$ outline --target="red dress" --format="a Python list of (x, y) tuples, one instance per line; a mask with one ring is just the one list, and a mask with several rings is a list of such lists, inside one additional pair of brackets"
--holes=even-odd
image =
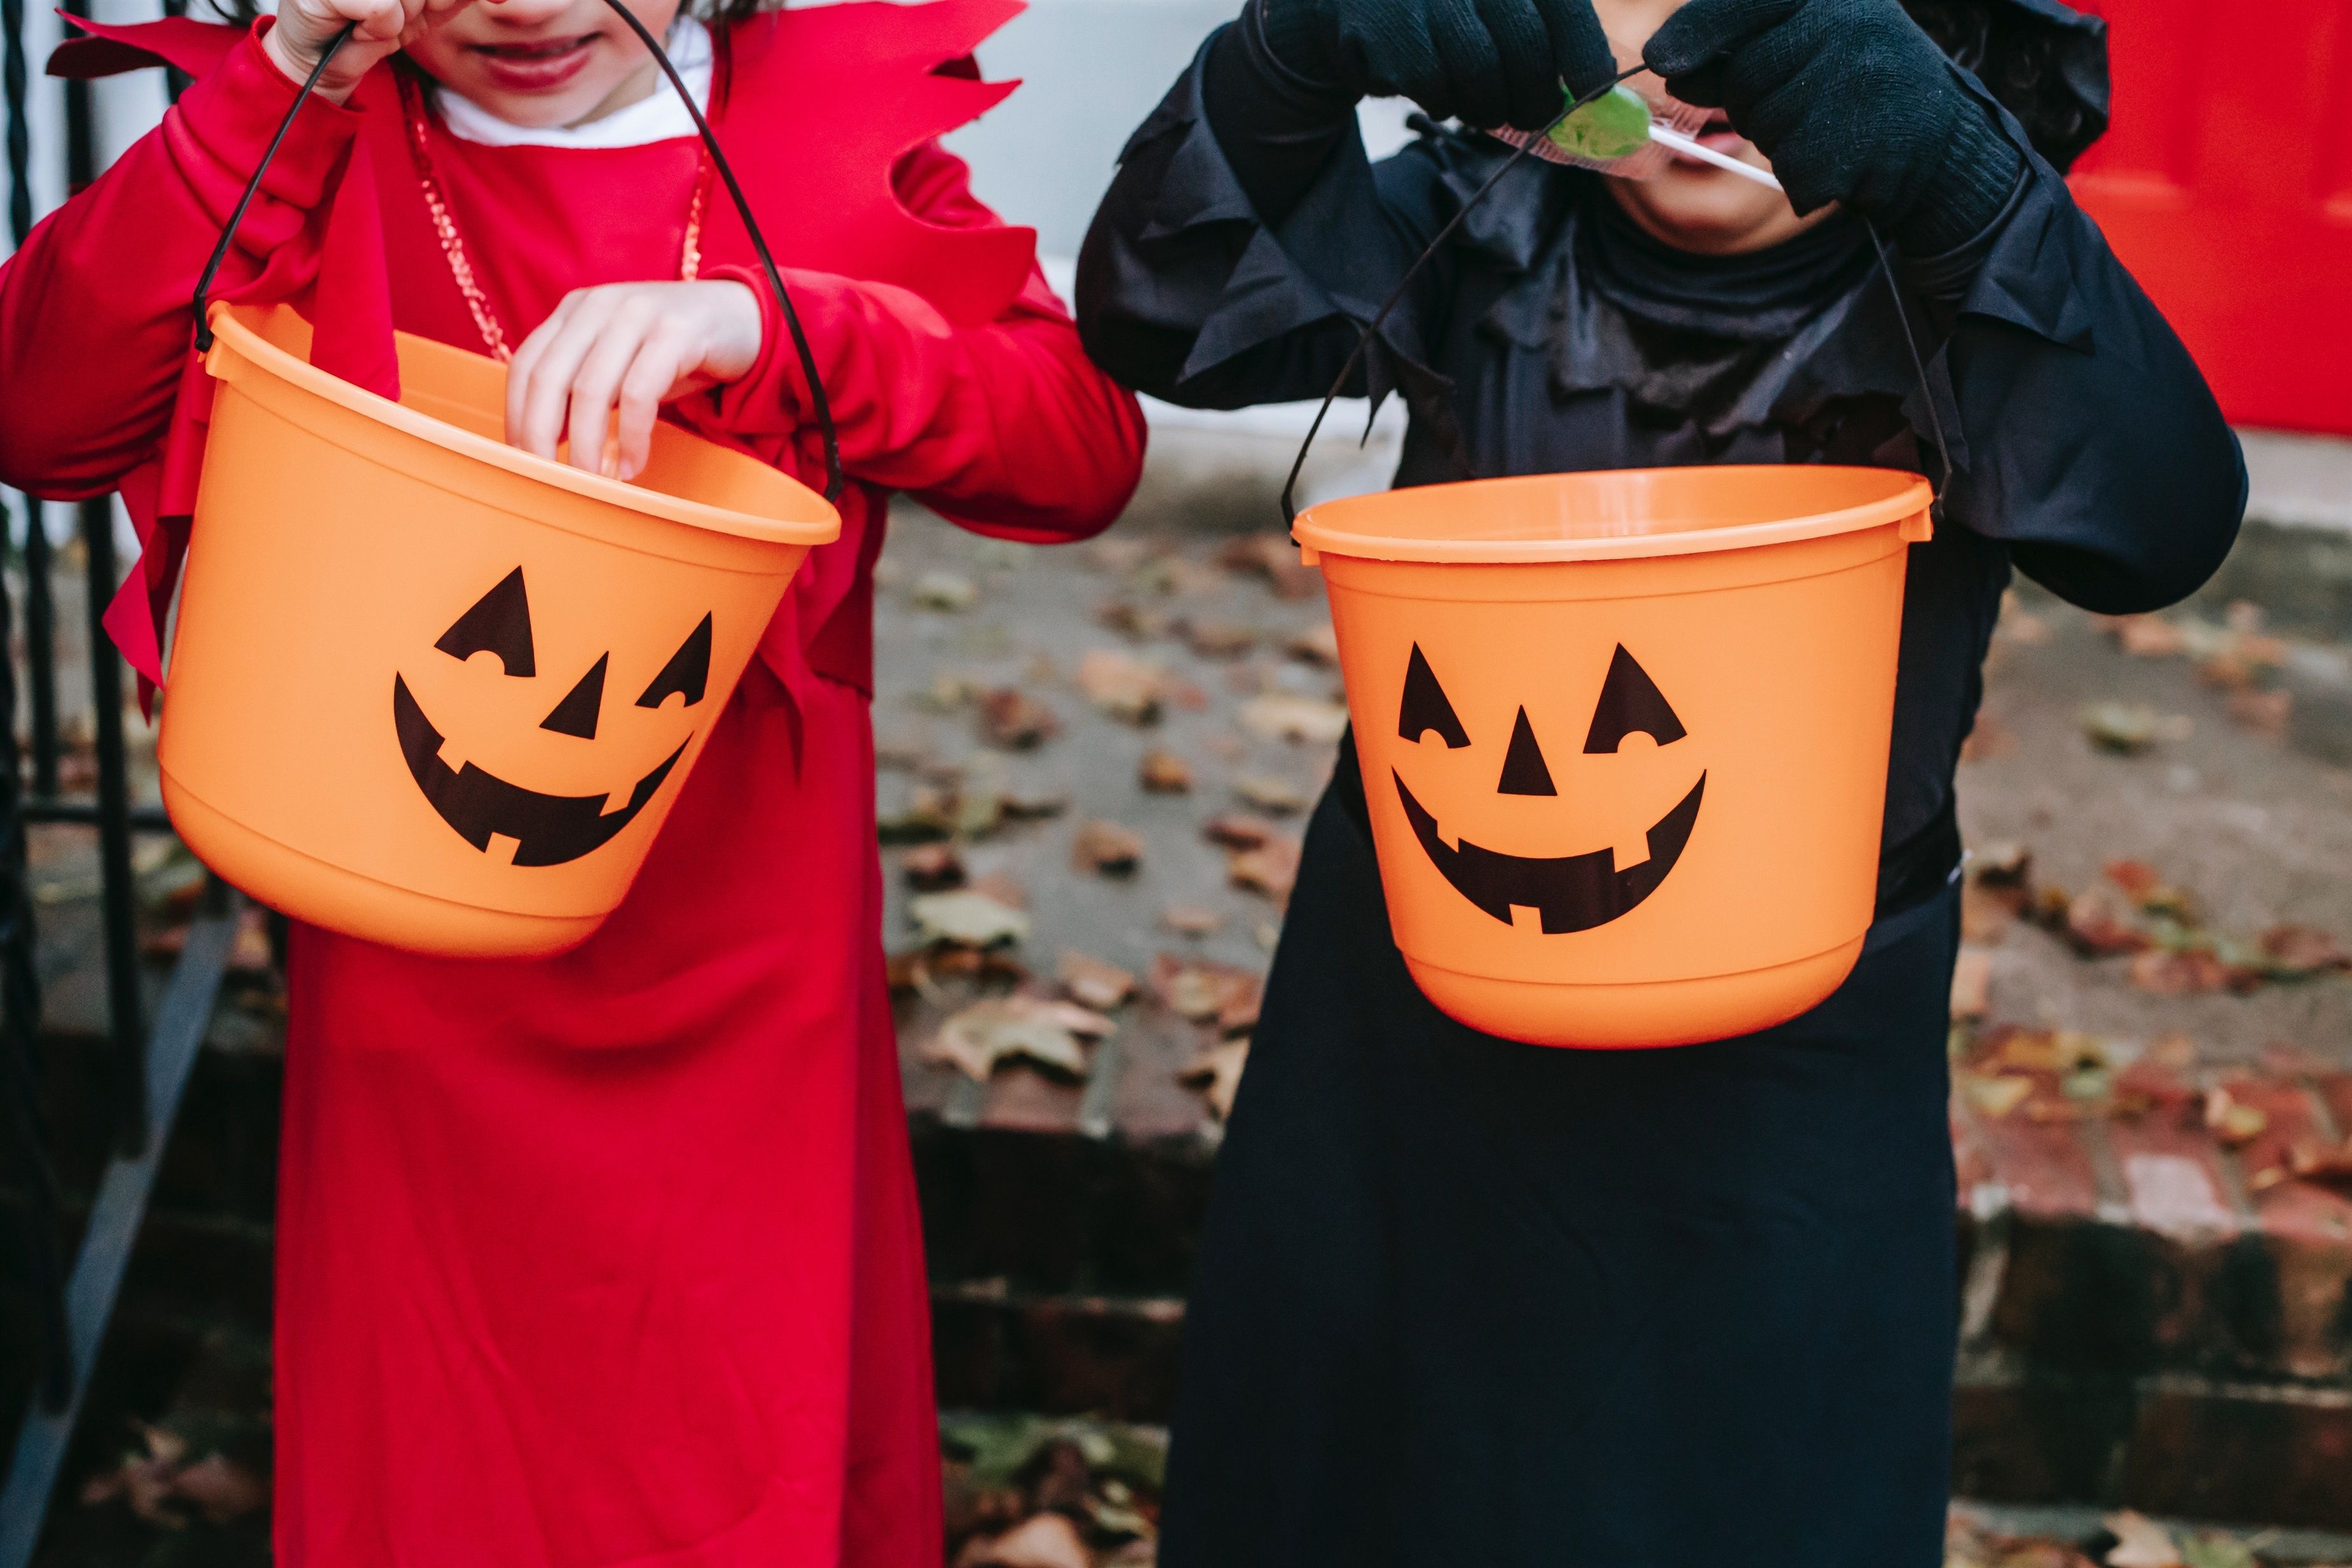
[[(961, 165), (929, 139), (1002, 95), (950, 66), (1013, 8), (1000, 0), (847, 6), (759, 18), (723, 38), (714, 118), (786, 267), (836, 411), (850, 487), (841, 541), (813, 553), (621, 909), (577, 951), (536, 963), (431, 960), (303, 928), (294, 942), (278, 1240), (278, 1552), (290, 1568), (927, 1567), (940, 1559), (939, 1474), (920, 1240), (881, 961), (869, 722), (871, 577), (887, 491), (901, 488), (980, 531), (1028, 541), (1084, 537), (1108, 523), (1135, 484), (1143, 436), (1134, 402), (1088, 365), (1027, 248), (968, 194)], [(112, 41), (171, 58), (199, 78), (164, 122), (0, 267), (0, 479), (52, 498), (121, 489), (151, 531), (151, 558), (113, 622), (136, 662), (151, 589), (168, 592), (175, 479), (162, 452), (188, 359), (187, 288), (293, 90), (249, 37), (181, 22), (109, 31)], [(689, 140), (606, 151), (474, 145), (432, 128), (434, 168), (499, 320), (516, 343), (575, 286), (676, 276), (698, 152)], [(404, 329), (474, 349), (481, 344), (427, 218), (386, 69), (377, 70), (346, 108), (307, 107), (268, 182), (219, 292), (330, 308), (318, 261), (329, 230), (361, 214), (380, 223), (392, 317)], [(678, 417), (822, 481), (790, 343), (772, 318), (766, 353), (746, 381), (679, 405)], [(702, 276), (752, 260), (740, 230), (713, 205)], [(373, 177), (366, 214), (339, 209)]]

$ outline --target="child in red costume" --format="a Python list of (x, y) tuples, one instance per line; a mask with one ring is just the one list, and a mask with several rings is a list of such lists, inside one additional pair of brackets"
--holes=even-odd
[[(1114, 517), (1136, 482), (1143, 435), (1134, 402), (1092, 369), (1034, 266), (1031, 235), (999, 225), (932, 138), (997, 100), (966, 58), (1019, 0), (675, 18), (676, 0), (633, 0), (635, 13), (675, 47), (780, 256), (836, 414), (847, 475), (841, 539), (810, 556), (624, 904), (586, 945), (545, 962), (435, 961), (298, 927), (292, 954), (277, 1294), (278, 1560), (290, 1568), (923, 1568), (940, 1557), (939, 1480), (920, 1243), (881, 961), (869, 722), (872, 582), (887, 493), (902, 489), (981, 533), (1037, 543), (1087, 536)], [(656, 410), (822, 484), (806, 385), (748, 244), (666, 81), (600, 0), (285, 0), (273, 30), (179, 22), (92, 29), (55, 68), (83, 75), (168, 60), (196, 79), (159, 129), (40, 227), (0, 273), (0, 479), (50, 498), (121, 491), (149, 546), (109, 624), (152, 679), (202, 434), (203, 377), (191, 371), (189, 287), (300, 79), (346, 18), (360, 26), (296, 120), (221, 275), (216, 298), (292, 300), (319, 324), (320, 354), (390, 326), (515, 359), (509, 438), (550, 456), (569, 430), (574, 461), (633, 474)]]

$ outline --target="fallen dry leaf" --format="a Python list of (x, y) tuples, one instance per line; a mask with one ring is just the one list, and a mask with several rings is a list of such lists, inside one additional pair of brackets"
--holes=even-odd
[(1059, 717), (1049, 708), (1017, 687), (999, 687), (982, 694), (980, 703), (982, 735), (988, 744), (1010, 750), (1030, 750), (1060, 733)]
[(1232, 885), (1272, 898), (1278, 904), (1286, 902), (1296, 883), (1301, 851), (1298, 840), (1276, 835), (1255, 848), (1234, 852), (1228, 861), (1228, 879)]
[(2352, 956), (2332, 934), (2299, 925), (2284, 924), (2271, 927), (2257, 937), (2257, 945), (2273, 974), (2283, 978), (2299, 978), (2321, 973), (2352, 968)]
[(1302, 599), (1313, 596), (1319, 585), (1319, 572), (1303, 565), (1297, 544), (1281, 534), (1264, 534), (1233, 540), (1219, 551), (1217, 563), (1229, 570), (1265, 577), (1279, 598)]
[(2259, 1108), (2235, 1100), (2226, 1088), (2215, 1087), (2206, 1092), (2203, 1113), (2205, 1124), (2225, 1145), (2234, 1147), (2247, 1144), (2265, 1131), (2268, 1125), (2268, 1114)]
[(1171, 1011), (1195, 1023), (1213, 1023), (1229, 1033), (1255, 1023), (1264, 982), (1258, 974), (1234, 966), (1164, 954), (1156, 957), (1150, 977), (1150, 988)]
[(1165, 691), (1165, 677), (1160, 670), (1117, 649), (1096, 649), (1082, 656), (1076, 677), (1079, 687), (1092, 704), (1109, 716), (1139, 727), (1159, 720)]
[(1234, 789), (1236, 796), (1256, 809), (1276, 815), (1286, 815), (1301, 810), (1307, 804), (1307, 795), (1303, 788), (1288, 779), (1268, 775), (1245, 775), (1234, 779)]
[(194, 1504), (209, 1522), (222, 1526), (264, 1507), (270, 1497), (267, 1481), (217, 1451), (179, 1470), (173, 1482), (173, 1492)]
[(2138, 952), (2151, 945), (2147, 934), (2132, 922), (2133, 911), (2105, 886), (2095, 886), (2072, 900), (2065, 907), (2063, 930), (2070, 942), (2085, 956), (2101, 956)]
[(952, 612), (968, 609), (977, 599), (977, 589), (970, 580), (955, 573), (935, 570), (919, 576), (910, 591), (913, 601), (920, 608)]
[(1129, 970), (1075, 951), (1064, 951), (1057, 966), (1055, 977), (1075, 1002), (1100, 1012), (1108, 1012), (1132, 997), (1138, 981)]
[(1141, 605), (1124, 599), (1113, 599), (1097, 607), (1095, 617), (1098, 623), (1138, 641), (1151, 641), (1167, 635), (1172, 628), (1172, 618), (1166, 611)]
[(1230, 1118), (1238, 1085), (1244, 1071), (1250, 1048), (1248, 1038), (1227, 1040), (1203, 1051), (1179, 1075), (1181, 1082), (1204, 1084), (1208, 1103), (1221, 1122)]
[(1058, 816), (1068, 809), (1071, 800), (1066, 793), (1050, 790), (1024, 790), (1008, 788), (999, 795), (1001, 811), (1005, 818), (1018, 820), (1034, 820)]
[(1241, 704), (1236, 716), (1244, 728), (1262, 738), (1325, 745), (1336, 742), (1348, 727), (1348, 710), (1339, 703), (1297, 695), (1269, 693)]
[(2156, 996), (2175, 997), (2210, 994), (2246, 984), (2243, 973), (2208, 950), (2192, 949), (2174, 951), (2150, 950), (2134, 956), (2128, 970), (2130, 981), (2138, 989)]
[(923, 939), (978, 948), (1023, 940), (1028, 936), (1029, 921), (1025, 914), (1007, 902), (973, 887), (961, 890), (918, 895), (908, 901), (908, 913)]
[(1177, 630), (1192, 652), (1204, 658), (1219, 659), (1237, 657), (1249, 652), (1256, 643), (1257, 635), (1255, 630), (1239, 622), (1206, 619), (1188, 620), (1178, 622)]
[(1244, 813), (1221, 813), (1203, 823), (1203, 835), (1212, 841), (1232, 849), (1244, 850), (1256, 848), (1267, 842), (1277, 831), (1274, 823), (1262, 818)]
[(1084, 1077), (1087, 1064), (1080, 1040), (1104, 1038), (1117, 1028), (1110, 1019), (1072, 1003), (1023, 995), (979, 1001), (950, 1016), (922, 1051), (923, 1061), (954, 1068), (977, 1081), (986, 1082), (1002, 1061), (1020, 1057), (1074, 1077)]
[(2142, 614), (2120, 617), (2112, 625), (2122, 651), (2133, 657), (2175, 657), (2189, 648), (2189, 635), (2181, 627), (2157, 615)]
[(1081, 824), (1073, 841), (1073, 861), (1077, 869), (1106, 875), (1121, 876), (1131, 874), (1139, 868), (1145, 848), (1141, 835), (1133, 830), (1108, 821), (1097, 820)]
[(966, 873), (961, 855), (953, 845), (942, 841), (910, 847), (900, 858), (900, 873), (909, 886), (919, 892), (939, 892), (951, 890), (964, 883)]
[(1153, 747), (1143, 753), (1139, 765), (1138, 783), (1142, 789), (1150, 793), (1188, 793), (1193, 786), (1192, 768), (1185, 759), (1164, 748)]
[(958, 1557), (955, 1568), (1093, 1568), (1093, 1558), (1074, 1523), (1063, 1514), (1043, 1511), (993, 1539), (975, 1539)]
[(1956, 1020), (1981, 1019), (1989, 1009), (1989, 989), (1991, 974), (1991, 953), (1980, 948), (1962, 946), (1955, 965), (1950, 998), (1950, 1016)]
[(1171, 931), (1182, 936), (1199, 937), (1215, 934), (1224, 924), (1224, 916), (1219, 912), (1203, 906), (1186, 904), (1171, 904), (1163, 909), (1160, 915), (1161, 924)]
[(2126, 1511), (2106, 1515), (2101, 1522), (2118, 1541), (2106, 1555), (2107, 1568), (2183, 1568), (2182, 1560), (2169, 1531), (2137, 1512)]
[(1960, 750), (1959, 760), (1966, 762), (1988, 761), (2011, 755), (2017, 750), (2018, 744), (2014, 735), (1998, 715), (1988, 710), (1980, 710), (1975, 717)]
[(1335, 630), (1328, 622), (1291, 639), (1285, 646), (1285, 652), (1295, 659), (1324, 668), (1337, 668), (1340, 660)]
[(2004, 1075), (1988, 1076), (1972, 1073), (1958, 1074), (1959, 1086), (1970, 1103), (1982, 1114), (1996, 1119), (2006, 1116), (2031, 1093), (2034, 1086), (2032, 1080), (2024, 1077)]
[(2226, 705), (2229, 716), (2242, 728), (2262, 737), (2273, 740), (2284, 739), (2288, 732), (2293, 715), (2293, 696), (2289, 691), (2242, 689), (2231, 692)]
[(2146, 705), (2110, 701), (2086, 705), (2079, 715), (2084, 731), (2095, 747), (2120, 755), (2134, 755), (2146, 751), (2159, 741), (2179, 741), (2191, 734), (2190, 721), (2182, 716), (2160, 715)]

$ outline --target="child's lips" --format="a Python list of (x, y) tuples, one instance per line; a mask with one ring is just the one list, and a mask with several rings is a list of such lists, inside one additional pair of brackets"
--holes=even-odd
[(520, 92), (548, 92), (567, 85), (587, 64), (600, 35), (591, 34), (573, 37), (510, 44), (473, 46), (473, 50), (494, 82), (505, 90)]

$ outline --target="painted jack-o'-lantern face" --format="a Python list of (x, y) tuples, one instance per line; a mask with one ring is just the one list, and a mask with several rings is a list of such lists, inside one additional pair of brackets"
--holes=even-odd
[[(1639, 905), (1671, 873), (1688, 841), (1701, 806), (1706, 779), (1704, 771), (1679, 801), (1645, 830), (1646, 856), (1629, 864), (1614, 847), (1549, 858), (1500, 853), (1458, 834), (1458, 848), (1449, 844), (1437, 817), (1417, 799), (1399, 771), (1391, 770), (1401, 804), (1422, 849), (1450, 885), (1484, 912), (1506, 925), (1513, 924), (1513, 906), (1535, 910), (1546, 935), (1584, 931), (1617, 919)], [(1585, 755), (1616, 754), (1628, 737), (1642, 733), (1661, 748), (1684, 739), (1686, 732), (1666, 698), (1622, 644), (1615, 649), (1581, 749)], [(1398, 735), (1418, 744), (1433, 734), (1451, 751), (1474, 745), (1420, 646), (1412, 649), (1400, 709)], [(1495, 792), (1515, 797), (1557, 797), (1561, 794), (1525, 706), (1519, 708), (1503, 757)], [(1563, 814), (1562, 835), (1591, 841), (1595, 830)], [(1601, 837), (1613, 837), (1611, 827), (1601, 826)]]
[[(400, 747), (415, 784), (446, 822), (476, 849), (488, 852), (495, 837), (512, 840), (517, 866), (552, 866), (579, 859), (610, 841), (635, 819), (677, 766), (692, 737), (687, 734), (659, 764), (636, 780), (625, 803), (614, 810), (608, 794), (563, 795), (537, 791), (493, 775), (469, 761), (454, 768), (439, 757), (446, 738), (426, 716), (404, 677), (396, 674), (393, 695), (394, 722)], [(461, 664), (484, 652), (495, 655), (507, 679), (532, 679), (539, 674), (523, 572), (518, 568), (494, 586), (453, 622), (434, 647)], [(709, 678), (714, 620), (706, 613), (636, 699), (639, 708), (656, 709), (675, 695), (688, 710), (703, 703)], [(540, 723), (544, 730), (592, 743), (596, 739), (611, 655), (602, 653)]]

